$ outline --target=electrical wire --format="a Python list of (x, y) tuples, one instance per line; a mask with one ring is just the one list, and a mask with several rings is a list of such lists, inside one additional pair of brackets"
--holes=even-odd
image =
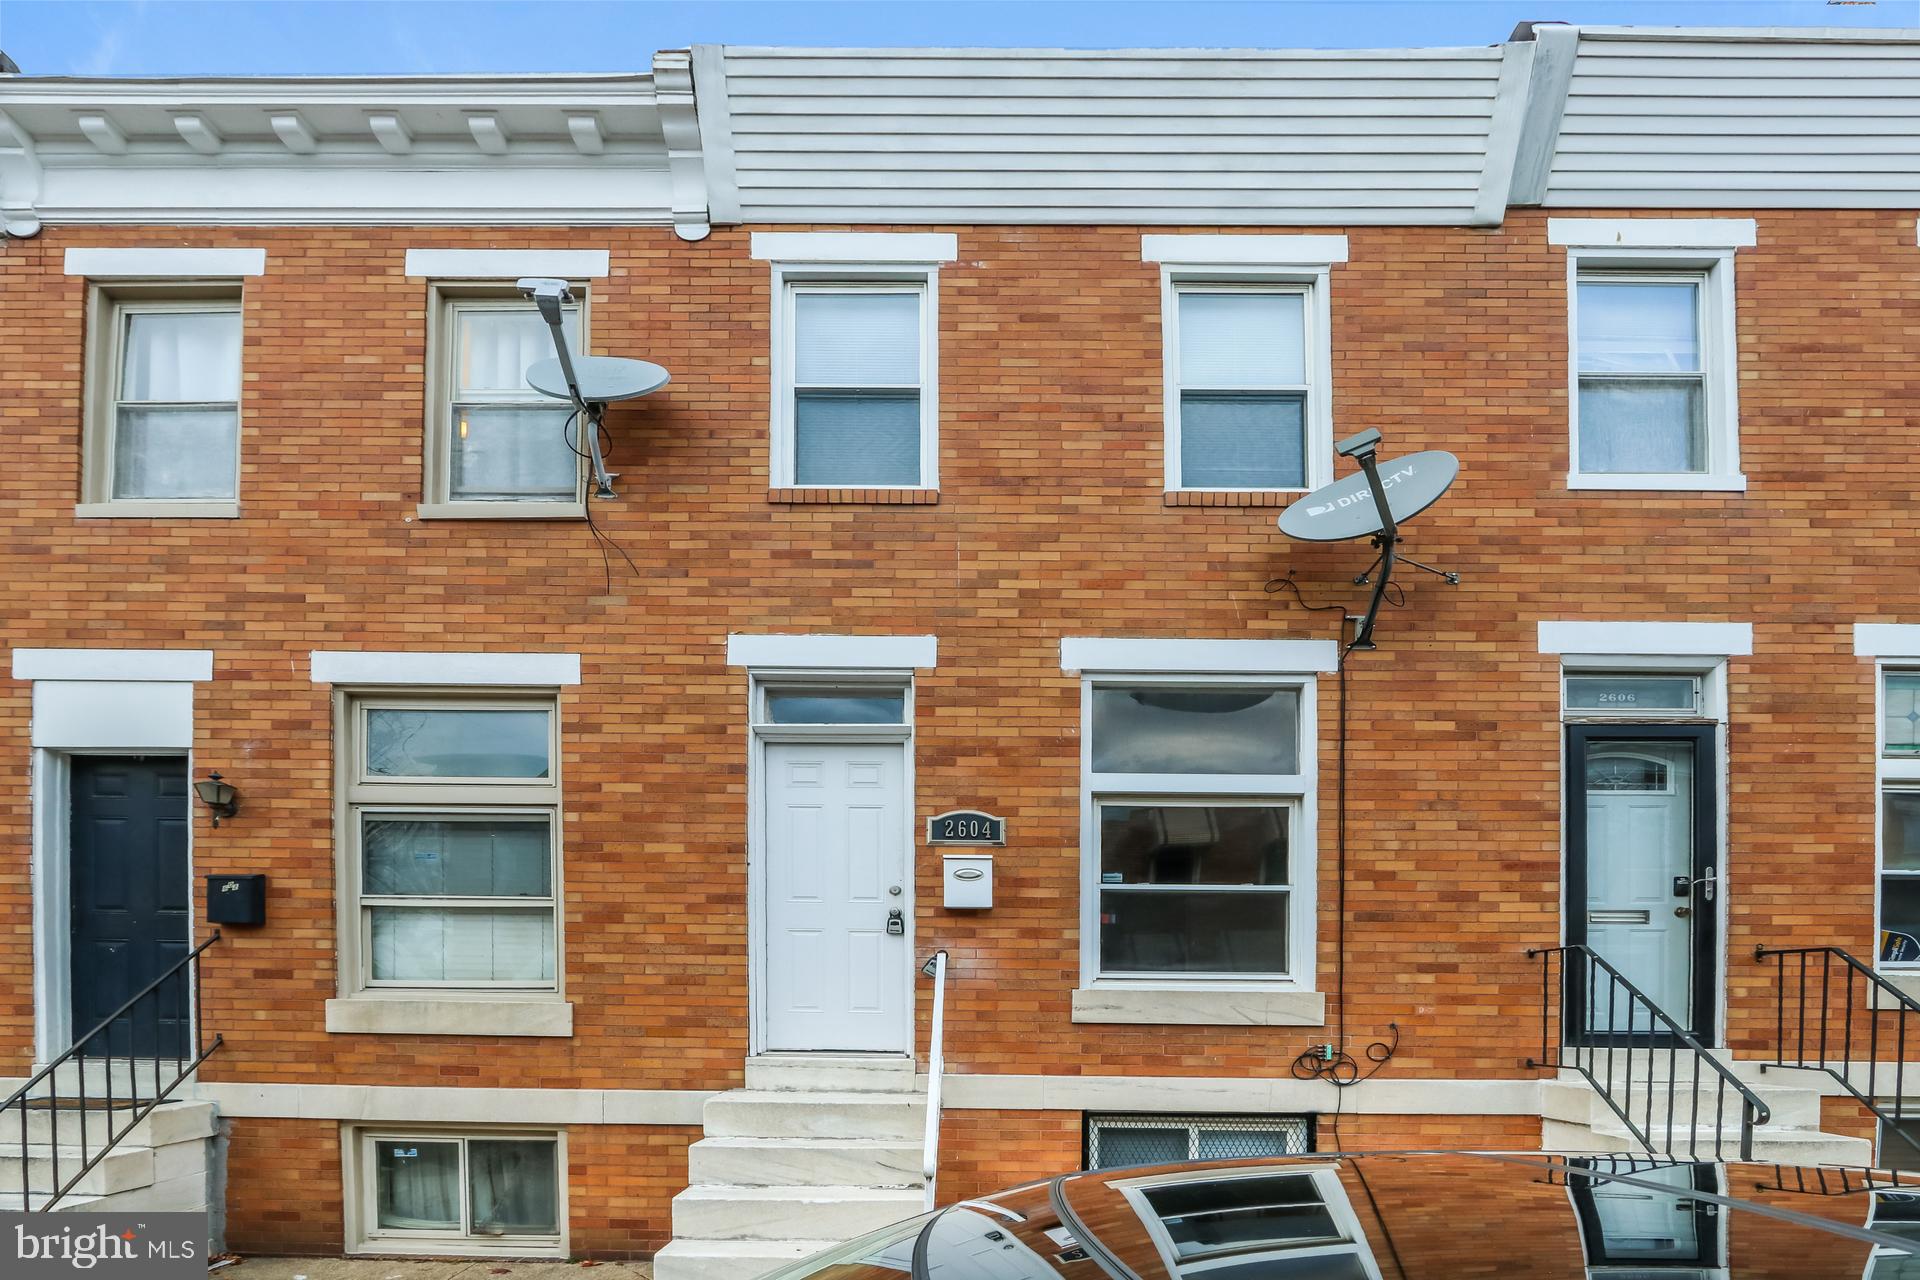
[[(1387, 1024), (1391, 1039), (1372, 1041), (1362, 1053), (1373, 1065), (1365, 1071), (1347, 1049), (1347, 997), (1348, 777), (1349, 705), (1348, 660), (1354, 649), (1350, 642), (1339, 645), (1336, 658), (1338, 694), (1336, 797), (1336, 1005), (1335, 1042), (1305, 1049), (1292, 1063), (1292, 1074), (1301, 1080), (1322, 1079), (1337, 1087), (1330, 1127), (1337, 1147), (1341, 1142), (1339, 1129), (1344, 1090), (1371, 1078), (1394, 1056), (1400, 1040), (1396, 1022)], [(1343, 630), (1348, 616), (1345, 604), (1310, 604), (1291, 570), (1282, 578), (1270, 579), (1264, 587), (1269, 594), (1290, 591), (1299, 608), (1312, 612), (1339, 611)]]
[[(599, 528), (593, 514), (594, 499), (590, 494), (583, 505), (590, 533), (596, 540), (602, 557), (605, 580), (605, 594), (612, 595), (611, 563), (608, 548), (618, 552), (635, 576), (641, 574), (638, 565), (620, 543)], [(562, 427), (563, 440), (580, 459), (591, 461), (591, 453), (581, 448), (577, 440), (577, 429), (581, 412), (577, 407), (569, 415)], [(596, 420), (591, 423), (603, 441), (610, 441), (610, 436)], [(603, 465), (607, 452), (603, 442), (602, 451)]]

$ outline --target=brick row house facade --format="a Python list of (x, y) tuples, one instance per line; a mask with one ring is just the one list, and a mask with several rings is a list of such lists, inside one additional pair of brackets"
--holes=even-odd
[[(1529, 948), (1591, 946), (1721, 1062), (1771, 1093), (1776, 1150), (1866, 1163), (1875, 1117), (1824, 1075), (1772, 1073), (1796, 970), (1755, 948), (1836, 947), (1920, 990), (1920, 557), (1911, 534), (1920, 177), (1906, 123), (1920, 101), (1920, 33), (1657, 32), (1538, 26), (1490, 48), (1268, 53), (693, 49), (635, 76), (163, 81), (0, 77), (0, 429), (7, 439), (0, 754), (7, 762), (0, 1050), (21, 1081), (210, 934), (208, 881), (265, 875), (264, 922), (230, 926), (199, 956), (196, 995), (123, 1047), (138, 1060), (210, 1054), (176, 1095), (210, 1111), (206, 1156), (228, 1246), (254, 1252), (659, 1257), (662, 1276), (745, 1276), (919, 1209), (930, 1146), (940, 1203), (1080, 1165), (1283, 1150), (1580, 1145), (1619, 1138), (1583, 1083), (1539, 1064), (1568, 1021)], [(1350, 647), (1370, 545), (1289, 540), (1279, 510), (1352, 470), (1335, 442), (1380, 429), (1383, 459), (1449, 450), (1459, 479), (1406, 527), (1403, 551), (1459, 580), (1401, 567), (1368, 650)], [(592, 497), (579, 422), (522, 376), (552, 346), (518, 278), (563, 278), (575, 350), (656, 362), (672, 382), (604, 419), (616, 499)], [(938, 1142), (923, 1134), (940, 1000)], [(238, 793), (227, 816), (193, 798), (214, 770)]]

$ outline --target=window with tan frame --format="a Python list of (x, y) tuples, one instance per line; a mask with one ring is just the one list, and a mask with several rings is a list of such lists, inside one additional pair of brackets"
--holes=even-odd
[[(430, 307), (423, 516), (431, 518), (573, 518), (585, 515), (583, 442), (571, 406), (528, 387), (526, 369), (554, 355), (551, 332), (531, 303), (498, 284), (435, 284)], [(587, 284), (576, 281), (570, 285), (578, 301), (565, 307), (564, 328), (576, 353), (587, 353)]]
[(90, 293), (80, 514), (90, 516), (237, 516), (242, 386), (242, 312), (240, 287), (234, 282), (168, 283), (164, 285), (96, 285)]
[(370, 995), (558, 995), (562, 987), (559, 966), (560, 835), (556, 700), (550, 695), (439, 697), (347, 695), (341, 709), (341, 881), (348, 909), (343, 914), (342, 963), (344, 993)]
[(502, 1128), (452, 1130), (428, 1126), (397, 1125), (348, 1129), (343, 1144), (347, 1184), (348, 1251), (356, 1253), (565, 1256), (567, 1223), (565, 1134), (561, 1131)]

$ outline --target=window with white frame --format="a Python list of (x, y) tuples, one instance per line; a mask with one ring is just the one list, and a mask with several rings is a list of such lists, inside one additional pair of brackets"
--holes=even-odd
[(564, 1234), (563, 1161), (558, 1134), (508, 1131), (467, 1134), (402, 1130), (360, 1130), (351, 1142), (358, 1183), (359, 1250), (548, 1253), (561, 1248)]
[[(583, 451), (587, 446), (570, 405), (533, 391), (525, 374), (532, 364), (555, 357), (551, 331), (531, 303), (495, 290), (443, 285), (435, 289), (427, 431), (426, 501), (429, 515), (580, 515), (584, 501)], [(563, 309), (563, 330), (573, 351), (585, 353), (583, 301), (576, 301)], [(576, 299), (585, 299), (584, 285), (572, 285)]]
[(352, 986), (363, 991), (557, 992), (558, 802), (555, 704), (552, 698), (427, 699), (366, 695), (347, 704), (343, 848), (348, 851), (346, 881), (354, 895), (350, 945)]
[(775, 486), (929, 488), (936, 486), (936, 401), (933, 374), (933, 317), (931, 273), (904, 278), (825, 280), (785, 278), (782, 286), (779, 361), (773, 479)]
[(1300, 889), (1312, 872), (1304, 838), (1304, 806), (1311, 789), (1301, 745), (1304, 685), (1295, 683), (1146, 676), (1090, 679), (1085, 692), (1084, 858), (1087, 870), (1089, 968), (1094, 978), (1123, 981), (1248, 979), (1294, 981), (1311, 940)]
[(1733, 363), (1731, 256), (1709, 263), (1694, 259), (1667, 264), (1584, 255), (1575, 258), (1573, 310), (1574, 411), (1572, 472), (1576, 478), (1624, 486), (1705, 487), (1739, 477)]
[(1322, 482), (1316, 450), (1324, 389), (1319, 386), (1314, 285), (1170, 277), (1166, 299), (1169, 488), (1201, 490), (1298, 490)]
[(1882, 671), (1880, 753), (1880, 810), (1879, 959), (1887, 967), (1920, 968), (1920, 669)]
[(95, 295), (83, 501), (94, 503), (138, 505), (163, 504), (189, 511), (197, 505), (232, 504), (237, 498), (243, 314), (237, 289), (190, 286), (172, 293), (141, 289)]

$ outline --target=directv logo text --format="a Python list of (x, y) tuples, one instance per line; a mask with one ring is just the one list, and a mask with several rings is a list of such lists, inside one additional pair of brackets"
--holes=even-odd
[(203, 1213), (71, 1215), (76, 1220), (55, 1230), (49, 1229), (47, 1215), (7, 1214), (11, 1231), (0, 1235), (0, 1240), (10, 1239), (17, 1266), (3, 1269), (8, 1277), (70, 1276), (77, 1271), (105, 1277), (126, 1276), (146, 1280), (203, 1273), (207, 1222)]
[[(1363, 501), (1371, 501), (1370, 490), (1364, 487), (1352, 492), (1339, 495), (1328, 503), (1312, 505), (1308, 509), (1308, 514), (1316, 516)], [(1408, 466), (1382, 476), (1382, 489), (1388, 489), (1414, 475), (1414, 467)]]

